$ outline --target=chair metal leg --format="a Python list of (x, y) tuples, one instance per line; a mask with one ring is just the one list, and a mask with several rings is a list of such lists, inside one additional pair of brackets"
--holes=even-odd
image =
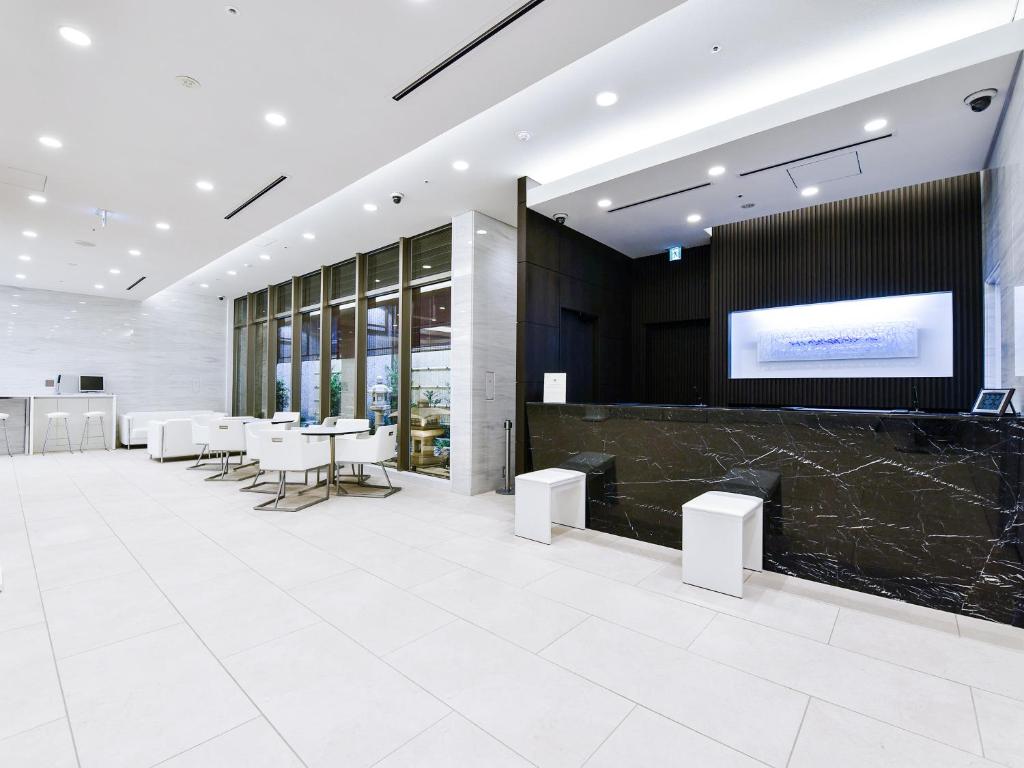
[(68, 446), (68, 452), (73, 454), (73, 447), (70, 439), (69, 424), (69, 420), (65, 417), (64, 423), (66, 435)]
[[(377, 464), (383, 471), (388, 485), (380, 485), (363, 482), (361, 479), (356, 483), (357, 487), (387, 491), (384, 493), (370, 493), (362, 494), (349, 491), (347, 495), (355, 497), (386, 498), (401, 490), (401, 488), (392, 484), (385, 465), (382, 462)], [(369, 477), (360, 471), (359, 477)]]
[(42, 447), (42, 455), (46, 455), (46, 449), (49, 435), (52, 424), (52, 420), (48, 419), (47, 422), (47, 427), (46, 431), (44, 435), (44, 439)]
[(9, 439), (7, 431), (7, 424), (6, 419), (2, 422), (5, 441), (5, 446), (9, 457), (13, 457), (13, 455), (10, 448)]

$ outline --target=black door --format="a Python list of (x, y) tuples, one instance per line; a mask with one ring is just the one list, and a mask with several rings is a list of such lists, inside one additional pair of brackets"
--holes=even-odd
[(563, 308), (561, 313), (560, 354), (562, 369), (567, 375), (567, 402), (582, 403), (595, 402), (596, 390), (594, 379), (595, 368), (596, 319), (592, 316)]
[(646, 343), (645, 352), (645, 399), (646, 403), (669, 404), (691, 404), (707, 401), (709, 354), (709, 323), (705, 320), (649, 324), (645, 326)]

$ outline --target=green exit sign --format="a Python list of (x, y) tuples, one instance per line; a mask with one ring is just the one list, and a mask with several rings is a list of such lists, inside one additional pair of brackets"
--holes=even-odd
[(669, 261), (681, 261), (682, 257), (682, 246), (674, 246), (669, 248)]

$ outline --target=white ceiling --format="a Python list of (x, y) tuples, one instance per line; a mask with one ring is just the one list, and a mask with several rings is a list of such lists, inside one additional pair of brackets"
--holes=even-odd
[[(7, 74), (0, 82), (0, 179), (7, 166), (45, 176), (45, 206), (27, 202), (27, 189), (0, 184), (0, 283), (14, 283), (17, 271), (26, 274), (25, 286), (90, 293), (99, 281), (106, 295), (144, 298), (431, 138), (676, 4), (682, 0), (548, 0), (400, 103), (391, 95), (520, 4), (523, 0), (374, 0), (368, 3), (327, 0), (231, 0), (239, 15), (225, 13), (226, 1), (180, 0), (159, 3), (127, 0), (5, 0), (0, 23), (0, 59)], [(279, 188), (229, 222), (223, 216), (281, 174), (290, 177)], [(65, 23), (87, 32), (94, 42), (88, 49), (68, 45), (56, 32)], [(289, 121), (285, 128), (271, 128), (262, 117), (268, 111), (282, 112)], [(63, 149), (49, 150), (36, 143), (40, 134), (60, 137)], [(203, 87), (187, 91), (174, 80), (179, 74), (196, 77)], [(101, 207), (115, 212), (101, 231), (94, 210)], [(193, 185), (201, 178), (214, 182), (214, 192), (202, 193)], [(148, 279), (129, 295), (123, 289), (143, 274)], [(156, 221), (168, 221), (173, 228), (164, 234), (153, 227)], [(75, 246), (75, 239), (95, 242), (94, 249)], [(40, 236), (29, 242), (20, 233), (34, 229)]]
[[(27, 251), (21, 229), (38, 229), (32, 286), (87, 291), (115, 256), (129, 279), (127, 247), (141, 247), (149, 292), (182, 277), (229, 297), (441, 224), (454, 215), (473, 208), (506, 221), (515, 220), (515, 178), (525, 175), (550, 184), (650, 147), (853, 77), (869, 70), (1010, 22), (1016, 0), (848, 0), (842, 3), (796, 0), (689, 0), (684, 3), (550, 0), (411, 98), (395, 106), (390, 94), (507, 9), (507, 0), (462, 2), (387, 0), (372, 3), (252, 2), (233, 20), (197, 0), (167, 5), (166, 18), (132, 9), (142, 4), (123, 2), (63, 4), (47, 4), (45, 13), (26, 0), (0, 32), (0, 51), (11, 71), (42, 70), (0, 85), (0, 103), (15, 106), (14, 119), (0, 124), (0, 158), (50, 174), (46, 210), (31, 208), (22, 195), (0, 191), (0, 269), (19, 270), (14, 254)], [(90, 208), (100, 205), (126, 213), (102, 235), (87, 277), (63, 265), (86, 250), (65, 244), (88, 233)], [(283, 186), (230, 223), (222, 215), (280, 173), (291, 176)], [(72, 49), (57, 38), (53, 27), (66, 21), (90, 30), (96, 42), (88, 51)], [(54, 154), (34, 142), (43, 131), (61, 135), (66, 147)], [(261, 120), (270, 108), (289, 115), (289, 126), (275, 132)], [(594, 106), (595, 92), (618, 91), (621, 101), (609, 110)], [(175, 86), (172, 76), (188, 73), (205, 83), (198, 92)], [(54, 252), (43, 251), (44, 224), (59, 229)], [(216, 192), (203, 196), (191, 185), (205, 175), (218, 184)], [(598, 49), (601, 43), (670, 7), (669, 11)], [(86, 63), (108, 43), (118, 50), (98, 63)], [(420, 40), (404, 59), (395, 39)], [(165, 236), (151, 228), (158, 217), (175, 225)], [(398, 189), (408, 196), (402, 206), (392, 206), (387, 195)], [(452, 171), (455, 158), (470, 161), (469, 172)], [(514, 136), (525, 127), (534, 137), (524, 145)], [(381, 207), (372, 215), (361, 208), (371, 200)]]

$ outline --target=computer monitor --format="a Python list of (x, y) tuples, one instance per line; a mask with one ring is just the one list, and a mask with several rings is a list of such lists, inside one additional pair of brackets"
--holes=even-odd
[(104, 392), (104, 380), (102, 376), (80, 376), (80, 392)]

